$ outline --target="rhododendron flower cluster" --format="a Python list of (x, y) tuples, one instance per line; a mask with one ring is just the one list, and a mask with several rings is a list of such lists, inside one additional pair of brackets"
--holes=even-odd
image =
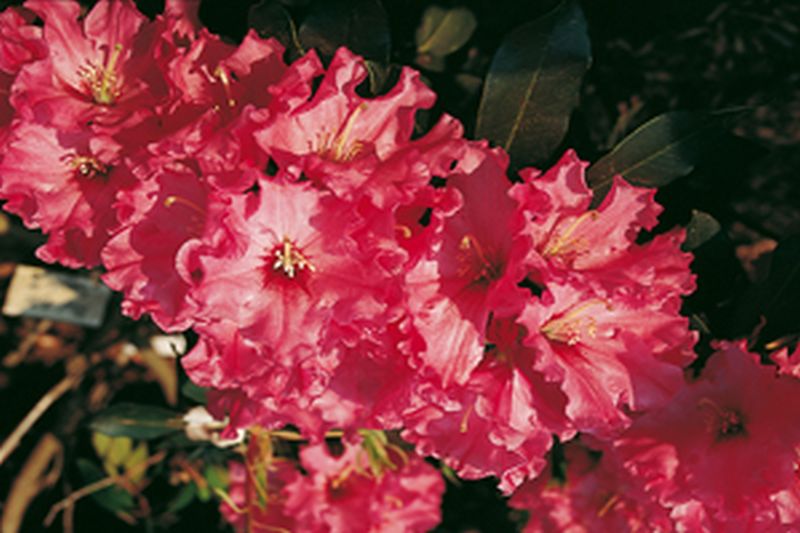
[[(254, 521), (268, 528), (351, 531), (357, 522), (367, 531), (425, 530), (436, 525), (443, 482), (419, 457), (400, 454), (377, 472), (364, 462), (363, 427), (397, 430), (421, 454), (436, 457), (464, 478), (496, 476), (504, 494), (523, 486), (511, 503), (535, 511), (530, 530), (663, 530), (735, 524), (748, 530), (796, 521), (795, 378), (776, 374), (733, 345), (725, 345), (691, 385), (686, 383), (684, 368), (693, 361), (696, 336), (680, 313), (681, 299), (695, 288), (680, 228), (652, 235), (660, 213), (654, 190), (634, 187), (619, 177), (596, 208), (584, 174), (587, 165), (570, 150), (550, 169), (509, 172), (508, 154), (484, 141), (466, 140), (460, 122), (445, 113), (426, 133), (415, 130), (415, 115), (433, 105), (436, 97), (414, 70), (403, 67), (394, 86), (378, 97), (361, 96), (368, 72), (362, 59), (342, 47), (326, 67), (313, 50), (287, 65), (281, 44), (250, 32), (237, 47), (201, 28), (194, 3), (173, 0), (154, 21), (141, 16), (130, 1), (101, 1), (82, 17), (77, 2), (28, 0), (24, 8), (7, 10), (0, 18), (0, 83), (10, 91), (10, 108), (1, 110), (0, 196), (6, 209), (49, 237), (37, 256), (72, 267), (103, 267), (105, 283), (124, 294), (123, 311), (133, 318), (147, 315), (166, 332), (193, 329), (200, 338), (181, 362), (193, 382), (210, 389), (209, 409), (236, 429), (257, 425), (270, 431), (291, 425), (311, 442), (299, 454), (304, 474), (280, 461), (258, 465), (272, 482)], [(570, 443), (565, 478), (550, 484), (547, 471), (554, 440), (565, 442), (580, 434), (602, 457)], [(240, 497), (253, 473), (233, 465), (233, 487), (225, 515), (241, 526)], [(344, 453), (333, 457), (324, 445), (325, 434), (342, 430)]]
[(374, 432), (365, 431), (359, 444), (346, 444), (337, 456), (323, 443), (304, 448), (299, 456), (303, 474), (286, 461), (263, 455), (258, 447), (251, 444), (247, 464), (233, 463), (230, 467), (230, 497), (222, 506), (223, 515), (240, 531), (379, 532), (425, 532), (436, 526), (440, 520), (441, 495), (445, 483), (437, 470), (417, 456), (409, 456), (402, 450), (377, 437)]

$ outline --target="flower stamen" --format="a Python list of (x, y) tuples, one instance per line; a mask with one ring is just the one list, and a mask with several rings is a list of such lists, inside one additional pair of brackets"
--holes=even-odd
[(620, 496), (617, 494), (612, 494), (604, 504), (597, 512), (597, 517), (601, 518), (607, 514), (620, 499)]
[(76, 174), (81, 177), (91, 179), (98, 177), (106, 177), (110, 169), (108, 166), (100, 162), (95, 158), (91, 156), (76, 156), (70, 159), (69, 163), (75, 173)]
[(121, 96), (121, 84), (116, 69), (119, 58), (123, 49), (122, 44), (116, 44), (111, 50), (104, 66), (100, 67), (90, 62), (88, 66), (80, 67), (79, 74), (82, 78), (87, 89), (91, 92), (91, 96), (97, 104), (104, 105), (112, 105)]
[(284, 237), (281, 245), (274, 253), (275, 259), (273, 266), (273, 270), (282, 270), (285, 275), (292, 279), (296, 276), (298, 272), (306, 269), (311, 272), (315, 272), (316, 268), (300, 251), (291, 241), (288, 237)]
[(459, 427), (459, 432), (463, 434), (467, 433), (468, 429), (468, 425), (470, 416), (471, 416), (474, 405), (470, 405), (464, 413), (460, 422)]
[(201, 215), (205, 216), (205, 211), (199, 206), (194, 202), (183, 197), (171, 195), (166, 197), (163, 203), (165, 207), (171, 207), (175, 204), (182, 205)]
[(709, 430), (714, 436), (716, 441), (722, 441), (731, 439), (746, 434), (745, 420), (742, 414), (738, 410), (731, 408), (723, 408), (713, 400), (709, 398), (701, 398), (697, 403), (698, 408), (705, 410), (707, 417), (707, 425)]
[(360, 153), (365, 144), (357, 140), (350, 143), (350, 135), (360, 113), (367, 107), (367, 103), (362, 103), (353, 109), (344, 123), (335, 135), (326, 132), (321, 134), (318, 138), (317, 148), (316, 153), (322, 157), (328, 158), (337, 162), (347, 162), (353, 159)]
[(571, 252), (579, 254), (588, 247), (588, 243), (585, 238), (572, 235), (587, 221), (594, 221), (599, 217), (599, 213), (595, 210), (591, 210), (578, 217), (562, 232), (558, 232), (549, 240), (547, 245), (541, 255), (547, 257), (551, 257), (560, 255), (564, 255)]
[(602, 306), (608, 311), (612, 311), (613, 307), (607, 301), (599, 299), (591, 299), (574, 307), (560, 317), (551, 320), (541, 327), (541, 332), (550, 340), (573, 346), (585, 339), (584, 334), (590, 338), (597, 338), (597, 322), (594, 316), (587, 316), (587, 311), (596, 306)]
[(459, 249), (462, 253), (459, 257), (461, 264), (459, 268), (458, 274), (463, 277), (473, 271), (474, 259), (478, 259), (479, 267), (475, 273), (475, 279), (496, 279), (500, 277), (500, 273), (497, 268), (489, 259), (480, 243), (474, 235), (470, 234), (465, 234), (462, 238), (459, 244)]
[(223, 87), (225, 93), (226, 99), (226, 104), (231, 108), (235, 107), (237, 103), (236, 99), (233, 97), (232, 92), (230, 76), (221, 66), (217, 66), (217, 67), (214, 71), (214, 78), (219, 79)]
[(403, 238), (408, 239), (412, 237), (413, 235), (411, 228), (409, 226), (400, 224), (396, 224), (395, 226), (395, 230), (401, 234)]
[(189, 216), (183, 218), (184, 222), (190, 232), (198, 235), (202, 233), (205, 223), (206, 211), (193, 201), (183, 197), (174, 195), (170, 195), (164, 199), (163, 204), (167, 209), (177, 205), (187, 208), (190, 212)]

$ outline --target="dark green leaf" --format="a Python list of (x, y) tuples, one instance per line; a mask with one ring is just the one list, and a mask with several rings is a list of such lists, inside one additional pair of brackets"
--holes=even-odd
[(176, 495), (170, 502), (167, 507), (167, 511), (171, 513), (176, 513), (191, 504), (197, 496), (197, 490), (194, 483), (188, 483), (181, 488)]
[(323, 58), (331, 58), (338, 47), (345, 46), (353, 52), (366, 58), (381, 62), (388, 62), (391, 42), (386, 12), (378, 0), (326, 0), (314, 4), (311, 11), (299, 29), (299, 40), (305, 49), (316, 48)]
[(207, 464), (204, 470), (204, 477), (212, 489), (227, 490), (229, 482), (228, 479), (228, 471), (226, 467), (221, 464)]
[(376, 96), (383, 93), (387, 85), (392, 78), (393, 66), (384, 64), (370, 60), (365, 60), (364, 64), (367, 69), (368, 73), (370, 89), (370, 94)]
[(568, 128), (571, 112), (577, 104), (582, 79), (591, 62), (591, 51), (584, 16), (576, 0), (565, 0), (545, 16), (516, 28), (504, 40), (493, 59), (485, 83), (477, 118), (476, 136), (489, 139), (507, 150), (517, 166), (547, 161), (560, 144)]
[(420, 26), (417, 31), (415, 38), (418, 54), (428, 54), (434, 56), (443, 57), (460, 49), (471, 37), (477, 25), (476, 17), (467, 8), (461, 7), (447, 9), (437, 6), (429, 6), (424, 13)]
[(282, 4), (286, 5), (290, 7), (300, 8), (301, 7), (305, 7), (310, 4), (312, 0), (280, 0)]
[(187, 398), (201, 404), (206, 404), (207, 400), (207, 393), (208, 389), (200, 387), (190, 381), (186, 381), (181, 387), (181, 394)]
[(89, 424), (92, 430), (112, 436), (124, 436), (144, 440), (157, 438), (182, 429), (184, 425), (181, 415), (173, 411), (155, 406), (126, 403), (120, 403), (110, 407), (96, 416)]
[(690, 251), (694, 250), (716, 235), (720, 228), (719, 222), (710, 215), (701, 211), (693, 210), (691, 219), (686, 229), (686, 237), (681, 249), (685, 251)]
[[(99, 505), (113, 513), (124, 513), (133, 510), (136, 506), (133, 496), (121, 487), (114, 485), (96, 492), (92, 493), (92, 497)], [(87, 484), (96, 482), (106, 477), (106, 475), (100, 468), (90, 461), (84, 458), (78, 458), (76, 464), (82, 477)]]
[(676, 111), (663, 114), (652, 119), (634, 131), (588, 169), (587, 181), (598, 197), (604, 196), (611, 186), (614, 176), (619, 174), (635, 186), (659, 187), (691, 172), (706, 153), (710, 153), (719, 141), (727, 121), (740, 114), (739, 109), (714, 112)]
[(258, 4), (251, 6), (248, 15), (248, 26), (256, 30), (264, 38), (275, 37), (289, 52), (289, 60), (295, 59), (304, 53), (299, 41), (296, 27), (290, 15), (278, 0), (262, 0)]

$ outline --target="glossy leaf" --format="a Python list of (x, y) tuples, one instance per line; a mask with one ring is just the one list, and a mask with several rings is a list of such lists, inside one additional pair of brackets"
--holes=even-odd
[[(134, 509), (136, 505), (133, 497), (130, 493), (118, 486), (114, 485), (107, 488), (92, 493), (91, 497), (101, 506), (113, 513), (119, 513), (126, 514)], [(88, 460), (83, 458), (78, 458), (76, 463), (82, 477), (87, 484), (95, 482), (107, 476), (98, 466)]]
[(325, 58), (330, 58), (340, 46), (345, 46), (355, 53), (373, 61), (388, 62), (391, 42), (386, 12), (378, 0), (328, 0), (314, 4), (311, 11), (299, 29), (299, 41), (305, 49), (315, 48)]
[(707, 213), (697, 210), (693, 210), (691, 219), (686, 228), (686, 237), (681, 249), (685, 251), (691, 251), (696, 249), (713, 237), (719, 232), (721, 226), (717, 220)]
[(710, 153), (724, 131), (724, 123), (739, 114), (739, 109), (719, 112), (676, 111), (663, 114), (652, 119), (631, 133), (609, 152), (590, 167), (587, 172), (587, 181), (601, 198), (610, 188), (614, 176), (619, 174), (634, 185), (649, 187), (659, 187), (691, 172), (706, 153)]
[(186, 381), (181, 387), (181, 393), (183, 396), (200, 404), (207, 404), (207, 397), (208, 389), (199, 386), (190, 381)]
[(421, 24), (416, 33), (415, 39), (418, 53), (442, 57), (450, 54), (461, 48), (471, 37), (477, 25), (477, 21), (471, 11), (463, 7), (447, 9), (437, 6), (430, 6), (425, 11), (422, 18)]
[(189, 483), (182, 486), (173, 499), (169, 503), (167, 507), (167, 512), (172, 513), (176, 513), (188, 506), (194, 501), (197, 495), (197, 490), (194, 483)]
[(477, 118), (476, 137), (489, 139), (507, 150), (517, 166), (542, 163), (548, 160), (561, 143), (568, 128), (571, 113), (577, 104), (583, 76), (591, 63), (591, 50), (584, 16), (576, 0), (566, 0), (542, 17), (518, 27), (507, 36), (494, 56), (485, 82)]
[(89, 425), (92, 430), (112, 436), (124, 436), (144, 440), (157, 438), (182, 429), (184, 425), (181, 415), (173, 411), (154, 406), (128, 403), (120, 403), (110, 407), (96, 416)]
[(278, 0), (262, 0), (257, 4), (252, 6), (248, 13), (248, 26), (256, 30), (264, 38), (274, 37), (289, 51), (289, 60), (295, 59), (304, 53), (299, 41), (296, 27), (290, 15)]

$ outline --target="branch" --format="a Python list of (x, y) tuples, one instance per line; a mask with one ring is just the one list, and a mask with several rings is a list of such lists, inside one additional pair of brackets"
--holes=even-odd
[(108, 476), (83, 487), (69, 494), (67, 497), (53, 505), (45, 518), (44, 523), (46, 527), (50, 526), (57, 515), (60, 511), (72, 508), (79, 499), (115, 485), (126, 486), (130, 486), (129, 477), (134, 477), (151, 466), (162, 461), (166, 455), (166, 451), (162, 451), (150, 457), (145, 461), (133, 466), (122, 476), (118, 475)]
[(33, 426), (38, 420), (59, 398), (81, 381), (83, 374), (82, 372), (77, 374), (67, 375), (47, 392), (36, 404), (14, 430), (6, 439), (0, 447), (0, 465), (2, 465), (5, 461), (17, 447), (24, 436)]

